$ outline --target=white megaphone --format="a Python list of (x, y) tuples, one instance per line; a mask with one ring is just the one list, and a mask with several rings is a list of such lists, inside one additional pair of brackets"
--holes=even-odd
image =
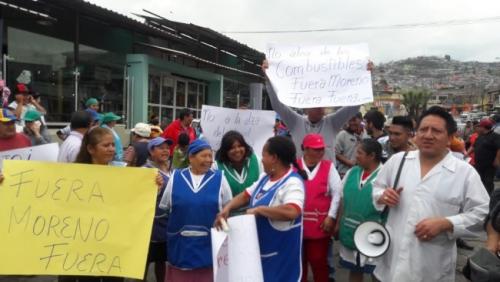
[(388, 249), (390, 245), (390, 237), (389, 233), (385, 227), (381, 224), (373, 221), (366, 221), (359, 225), (356, 229), (354, 235), (354, 242), (356, 247), (359, 252), (365, 256), (370, 258), (374, 258), (382, 256)]
[[(365, 256), (371, 258), (376, 258), (381, 256), (386, 253), (389, 248), (391, 239), (388, 231), (383, 224), (373, 221), (366, 221), (359, 225), (354, 232), (354, 242), (358, 251)], [(393, 186), (394, 190), (397, 187), (401, 173), (408, 151), (404, 153), (399, 166)], [(387, 216), (389, 210), (386, 205), (382, 213), (383, 217)]]

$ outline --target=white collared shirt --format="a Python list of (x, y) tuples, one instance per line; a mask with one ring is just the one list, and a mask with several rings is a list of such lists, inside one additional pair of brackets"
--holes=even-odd
[(83, 135), (77, 131), (71, 131), (70, 134), (64, 141), (61, 145), (59, 151), (58, 158), (58, 162), (71, 163), (75, 161), (80, 149), (83, 137)]
[[(389, 249), (385, 255), (378, 259), (375, 274), (380, 281), (451, 281), (455, 281), (455, 270), (457, 253), (455, 239), (478, 236), (483, 229), (482, 224), (488, 212), (489, 197), (476, 170), (466, 162), (459, 160), (449, 153), (422, 178), (419, 151), (409, 151), (403, 168), (398, 186), (403, 188), (398, 206), (390, 209), (386, 226), (392, 239)], [(384, 206), (376, 203), (386, 189), (393, 186), (394, 179), (404, 153), (397, 154), (390, 158), (380, 171), (373, 184), (373, 203), (378, 210), (383, 210)], [(420, 241), (414, 233), (417, 224), (426, 218), (444, 217), (453, 224), (453, 232), (442, 233), (429, 241)]]

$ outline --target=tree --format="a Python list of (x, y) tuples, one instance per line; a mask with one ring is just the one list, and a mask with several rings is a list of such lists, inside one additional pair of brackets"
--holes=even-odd
[(402, 102), (405, 106), (408, 112), (409, 116), (415, 118), (419, 116), (423, 110), (425, 110), (427, 106), (427, 103), (431, 96), (431, 93), (425, 89), (413, 89), (402, 92), (403, 99)]

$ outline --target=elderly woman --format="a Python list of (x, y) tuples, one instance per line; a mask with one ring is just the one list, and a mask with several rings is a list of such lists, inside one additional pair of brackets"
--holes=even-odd
[(303, 231), (303, 274), (302, 281), (306, 282), (308, 266), (310, 264), (315, 282), (328, 282), (329, 277), (328, 260), (328, 253), (331, 235), (335, 226), (335, 221), (340, 200), (341, 182), (340, 176), (331, 161), (327, 160), (323, 160), (326, 145), (321, 134), (310, 134), (305, 135), (302, 143), (303, 157), (298, 160), (299, 167), (303, 169), (307, 173), (308, 179), (305, 183), (305, 195)]
[(216, 167), (224, 172), (232, 191), (233, 197), (236, 196), (257, 181), (262, 171), (262, 168), (257, 157), (253, 152), (252, 148), (248, 145), (241, 134), (236, 131), (230, 131), (223, 135), (220, 148), (216, 154)]
[(46, 144), (51, 142), (51, 139), (49, 135), (47, 127), (43, 124), (41, 120), (42, 114), (35, 110), (28, 110), (24, 117), (25, 125), (23, 129), (24, 134), (31, 140), (32, 146), (41, 145)]
[(246, 213), (256, 215), (256, 219), (264, 281), (299, 281), (302, 273), (301, 260), (302, 238), (302, 212), (304, 201), (304, 188), (303, 179), (307, 179), (307, 175), (299, 167), (296, 161), (296, 152), (294, 144), (288, 137), (276, 136), (269, 139), (264, 146), (262, 154), (262, 162), (265, 172), (256, 183), (234, 198), (223, 210), (218, 216), (215, 224), (219, 229), (222, 224), (222, 219), (228, 218), (230, 211), (249, 204), (250, 208)]
[(167, 231), (168, 261), (170, 265), (167, 271), (167, 281), (197, 282), (212, 281), (213, 279), (211, 242), (210, 229), (217, 215), (232, 198), (231, 190), (222, 172), (218, 170), (211, 170), (213, 158), (212, 149), (206, 141), (199, 139), (191, 143), (188, 148), (189, 168), (175, 170), (169, 180), (164, 194), (160, 203), (160, 208), (168, 211), (169, 215)]

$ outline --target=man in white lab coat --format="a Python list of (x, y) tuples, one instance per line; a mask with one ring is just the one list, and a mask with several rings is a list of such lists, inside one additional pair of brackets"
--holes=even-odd
[(405, 161), (397, 189), (392, 189), (396, 174), (404, 153), (395, 154), (381, 170), (373, 185), (373, 200), (377, 209), (382, 210), (386, 206), (390, 207), (386, 226), (391, 236), (391, 244), (387, 253), (379, 259), (374, 274), (381, 281), (387, 282), (416, 281), (455, 281), (456, 256), (457, 256), (455, 241), (458, 237), (465, 238), (478, 235), (482, 228), (482, 224), (488, 212), (489, 197), (484, 188), (478, 174), (472, 166), (454, 157), (448, 150), (448, 145), (457, 126), (450, 114), (440, 107), (432, 107), (422, 114), (418, 122), (416, 140), (418, 150), (409, 152)]

